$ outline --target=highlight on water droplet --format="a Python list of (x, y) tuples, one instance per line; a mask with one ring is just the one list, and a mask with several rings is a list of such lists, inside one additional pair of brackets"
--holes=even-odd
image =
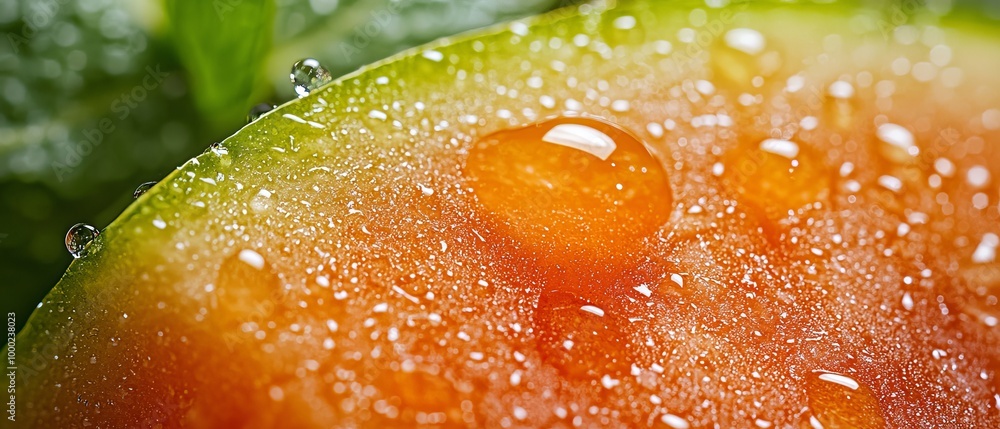
[(506, 235), (537, 255), (560, 254), (575, 262), (604, 261), (627, 256), (647, 237), (666, 223), (673, 206), (672, 193), (665, 170), (640, 139), (620, 126), (599, 118), (584, 116), (561, 116), (519, 128), (499, 131), (481, 138), (472, 148), (464, 169), (483, 215), (491, 225), (490, 231)]
[(299, 98), (306, 96), (312, 91), (332, 81), (332, 76), (316, 59), (310, 58), (306, 58), (295, 63), (291, 70), (290, 77), (294, 90)]
[(141, 184), (137, 187), (133, 193), (133, 198), (136, 199), (148, 191), (148, 190), (158, 183), (154, 181), (149, 181), (151, 182), (146, 182)]
[(247, 118), (247, 123), (253, 122), (265, 114), (276, 108), (278, 106), (267, 103), (260, 103), (255, 105), (249, 110)]
[(89, 244), (101, 233), (96, 228), (88, 224), (83, 223), (79, 223), (72, 226), (68, 231), (65, 237), (65, 245), (70, 254), (75, 258), (80, 258), (86, 255)]

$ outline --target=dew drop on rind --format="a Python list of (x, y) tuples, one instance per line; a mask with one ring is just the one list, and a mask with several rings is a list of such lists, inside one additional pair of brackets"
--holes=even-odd
[(519, 128), (495, 132), (479, 139), (471, 150), (464, 172), (492, 231), (514, 239), (520, 246), (539, 256), (557, 258), (559, 262), (610, 262), (637, 249), (643, 238), (651, 235), (668, 221), (672, 206), (672, 194), (667, 175), (662, 165), (636, 136), (617, 125), (599, 118), (561, 116)]
[(79, 223), (72, 226), (68, 231), (65, 237), (65, 245), (70, 254), (75, 258), (80, 258), (86, 255), (88, 245), (99, 235), (99, 231), (93, 226), (83, 223)]
[(886, 427), (886, 423), (881, 411), (879, 402), (874, 393), (866, 384), (846, 375), (825, 371), (815, 371), (806, 375), (806, 389), (810, 409), (813, 416), (825, 428), (841, 428), (880, 429)]
[(145, 193), (158, 182), (152, 181), (150, 182), (146, 182), (139, 185), (135, 190), (133, 194), (133, 198), (136, 199)]
[(307, 95), (312, 91), (332, 81), (332, 76), (316, 59), (308, 58), (299, 61), (294, 64), (291, 70), (290, 77), (294, 90), (298, 97), (303, 97)]
[(249, 110), (247, 118), (248, 123), (252, 122), (256, 120), (265, 114), (277, 107), (277, 106), (267, 103), (260, 103), (255, 105)]
[(741, 195), (746, 203), (767, 205), (763, 208), (769, 215), (784, 216), (787, 212), (824, 199), (827, 195), (831, 179), (828, 171), (821, 159), (809, 146), (788, 140), (764, 138), (751, 141), (752, 143), (738, 147), (725, 155), (724, 163), (723, 182), (726, 188)]

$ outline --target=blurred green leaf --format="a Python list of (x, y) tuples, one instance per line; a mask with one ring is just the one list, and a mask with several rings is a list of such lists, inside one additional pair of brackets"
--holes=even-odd
[(261, 71), (271, 45), (275, 8), (274, 0), (216, 0), (208, 1), (186, 0), (166, 0), (166, 10), (175, 49), (186, 69), (191, 83), (194, 97), (199, 110), (215, 124), (222, 126), (245, 115), (255, 88), (262, 88)]

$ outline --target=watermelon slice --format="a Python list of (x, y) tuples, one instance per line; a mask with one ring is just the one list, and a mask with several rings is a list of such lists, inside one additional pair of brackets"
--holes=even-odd
[(161, 180), (91, 242), (17, 336), (16, 423), (25, 427), (788, 427), (1000, 427), (998, 182), (1000, 171), (1000, 61), (997, 29), (949, 15), (829, 4), (735, 3), (721, 6), (633, 0), (617, 6), (585, 5), (419, 48), (349, 75), (269, 112)]

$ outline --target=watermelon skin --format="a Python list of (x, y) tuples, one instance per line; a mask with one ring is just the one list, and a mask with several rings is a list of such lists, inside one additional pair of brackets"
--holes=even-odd
[[(1000, 427), (996, 321), (1000, 268), (988, 250), (997, 224), (997, 186), (976, 167), (997, 178), (997, 57), (988, 55), (997, 35), (942, 26), (887, 31), (878, 11), (828, 5), (734, 4), (721, 9), (637, 1), (609, 9), (587, 6), (424, 47), (369, 67), (269, 113), (163, 179), (102, 232), (86, 257), (75, 261), (18, 335), (18, 424), (27, 427), (413, 427), (599, 426), (794, 427)], [(569, 113), (603, 118), (644, 141), (650, 156), (662, 162), (670, 190), (670, 214), (659, 229), (622, 245), (614, 229), (581, 217), (598, 251), (572, 257), (503, 226), (525, 219), (486, 204), (480, 196), (505, 192), (470, 179), (468, 162), (482, 138)], [(885, 124), (898, 124), (912, 134), (915, 149), (886, 143)], [(758, 52), (753, 40), (725, 41), (733, 29), (755, 29), (766, 43)], [(557, 210), (573, 202), (552, 198), (534, 203)], [(584, 168), (575, 185), (592, 185)], [(541, 173), (558, 173), (544, 157)]]

